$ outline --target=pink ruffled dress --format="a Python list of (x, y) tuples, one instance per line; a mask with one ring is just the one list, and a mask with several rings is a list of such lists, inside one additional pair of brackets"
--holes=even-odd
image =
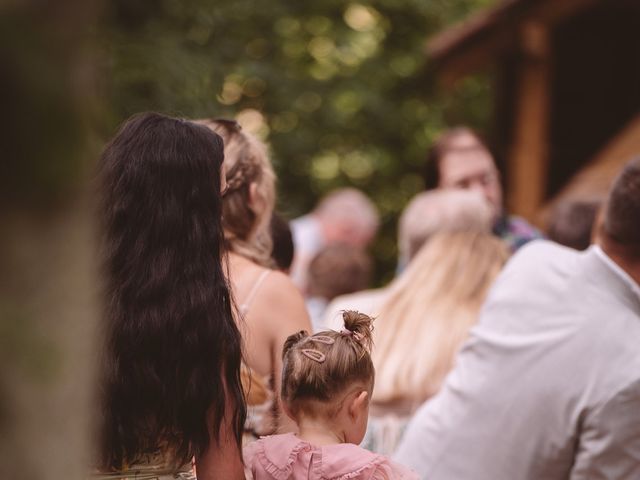
[(316, 446), (302, 440), (292, 433), (264, 437), (244, 447), (244, 460), (247, 469), (255, 480), (356, 480), (391, 480), (402, 479), (419, 480), (418, 475), (384, 456), (376, 454), (350, 443), (322, 446)]

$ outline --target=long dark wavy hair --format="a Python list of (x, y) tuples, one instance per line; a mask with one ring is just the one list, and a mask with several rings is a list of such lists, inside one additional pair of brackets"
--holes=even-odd
[(232, 424), (239, 449), (246, 410), (240, 379), (241, 337), (233, 318), (228, 284), (220, 261), (224, 243), (221, 219), (220, 168), (224, 157), (222, 139), (204, 126), (154, 113), (142, 113), (129, 119), (102, 153), (99, 172), (101, 195), (100, 213), (103, 224), (105, 295), (105, 345), (101, 389), (102, 414), (99, 464), (102, 469), (116, 470), (141, 461), (148, 455), (159, 455), (171, 466), (179, 467), (203, 453), (212, 441), (218, 441), (227, 403), (233, 405)]

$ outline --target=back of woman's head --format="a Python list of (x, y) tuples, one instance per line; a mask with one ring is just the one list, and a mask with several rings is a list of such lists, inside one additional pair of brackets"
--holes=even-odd
[(325, 331), (310, 335), (305, 331), (289, 336), (283, 347), (283, 368), (281, 397), (290, 412), (296, 417), (301, 411), (310, 416), (332, 416), (336, 407), (333, 403), (335, 396), (356, 382), (368, 388), (373, 388), (374, 370), (370, 355), (372, 344), (372, 319), (367, 315), (353, 311), (345, 311), (343, 315), (345, 328), (342, 332)]
[(400, 277), (391, 286), (390, 293), (380, 311), (376, 326), (375, 337), (377, 348), (373, 359), (378, 378), (372, 400), (382, 402), (398, 400), (412, 401), (420, 404), (437, 391), (444, 377), (451, 367), (456, 352), (466, 337), (470, 328), (476, 321), (482, 304), (491, 285), (508, 258), (508, 251), (502, 241), (490, 234), (479, 232), (458, 232), (454, 233), (438, 233), (425, 244)]
[(406, 264), (413, 258), (429, 238), (440, 232), (491, 232), (492, 215), (490, 206), (483, 197), (474, 191), (458, 189), (436, 189), (417, 194), (404, 209), (400, 218), (398, 228), (398, 243), (401, 258)]
[(270, 257), (272, 245), (269, 227), (275, 201), (275, 175), (264, 144), (256, 137), (242, 129), (238, 123), (232, 120), (211, 119), (197, 121), (211, 129), (222, 137), (224, 142), (227, 188), (223, 203), (223, 220), (226, 241), (229, 248), (237, 253), (269, 267), (272, 263)]
[(128, 120), (103, 151), (100, 167), (105, 286), (105, 362), (101, 388), (102, 414), (100, 463), (104, 469), (117, 469), (140, 460), (143, 455), (160, 452), (168, 463), (178, 465), (203, 452), (212, 438), (216, 442), (225, 410), (225, 390), (234, 405), (233, 422), (236, 438), (239, 443), (245, 412), (240, 381), (241, 339), (232, 316), (228, 289), (220, 261), (223, 244), (221, 220), (220, 174), (223, 157), (222, 139), (203, 126), (153, 113), (142, 113)]

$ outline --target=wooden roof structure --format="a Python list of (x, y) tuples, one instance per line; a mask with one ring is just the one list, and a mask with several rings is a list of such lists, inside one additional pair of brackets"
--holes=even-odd
[(569, 200), (589, 200), (595, 198), (604, 198), (608, 192), (614, 179), (627, 161), (631, 158), (640, 155), (640, 115), (638, 115), (611, 142), (579, 171), (573, 177), (557, 195), (546, 204), (540, 213), (542, 221), (546, 219), (553, 208), (559, 202)]
[(452, 83), (461, 77), (487, 65), (504, 53), (520, 44), (531, 55), (546, 55), (548, 44), (545, 32), (563, 19), (591, 6), (603, 0), (505, 0), (492, 9), (482, 11), (461, 23), (433, 37), (427, 44), (427, 50), (431, 59), (436, 62), (440, 76), (447, 83)]
[[(594, 169), (596, 164), (606, 164), (611, 171), (615, 162), (609, 158), (619, 149), (609, 143), (625, 142), (625, 153), (640, 152), (640, 145), (637, 116), (640, 111), (640, 13), (640, 0), (503, 0), (494, 7), (480, 12), (430, 39), (427, 46), (428, 54), (444, 86), (451, 86), (460, 79), (479, 70), (490, 69), (494, 74), (494, 146), (505, 159), (506, 199), (509, 210), (538, 223), (541, 209), (557, 195), (566, 195), (565, 184), (587, 164), (592, 171), (609, 171)], [(624, 136), (624, 142), (620, 134), (625, 128), (636, 133)], [(616, 162), (624, 162), (618, 154)]]

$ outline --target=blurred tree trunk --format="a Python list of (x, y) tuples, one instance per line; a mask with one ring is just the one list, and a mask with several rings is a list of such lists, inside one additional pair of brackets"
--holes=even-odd
[(97, 64), (90, 37), (99, 13), (95, 2), (87, 0), (63, 0), (44, 2), (14, 0), (0, 5), (0, 102), (3, 106), (0, 128), (1, 149), (0, 160), (0, 269), (0, 477), (10, 479), (79, 479), (85, 477), (92, 452), (91, 432), (94, 397), (94, 372), (96, 368), (97, 280), (95, 269), (95, 246), (91, 210), (91, 196), (86, 185), (93, 168), (95, 152), (88, 139), (88, 126), (97, 115), (99, 106), (95, 99), (95, 68)]

